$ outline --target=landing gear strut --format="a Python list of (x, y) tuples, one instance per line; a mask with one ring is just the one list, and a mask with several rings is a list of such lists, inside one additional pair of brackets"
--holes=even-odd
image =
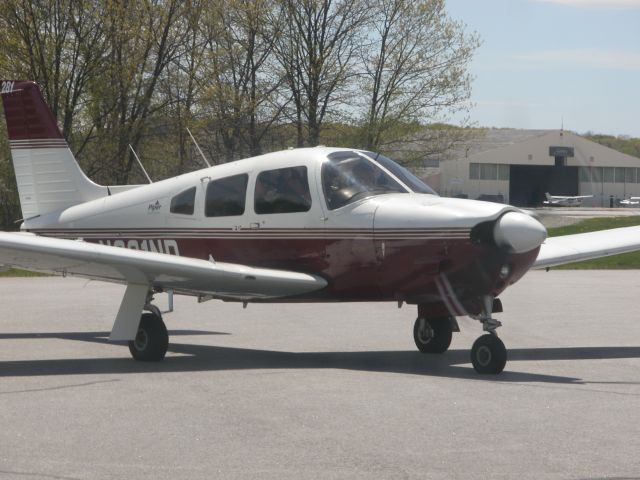
[(158, 313), (144, 313), (141, 317), (138, 331), (134, 340), (129, 341), (129, 349), (134, 359), (141, 361), (159, 361), (163, 359), (166, 353), (168, 346), (168, 333), (165, 325), (161, 317)]
[(427, 319), (423, 317), (418, 317), (415, 322), (413, 331), (415, 344), (420, 352), (425, 353), (443, 353), (449, 348), (452, 338), (453, 327), (451, 319), (448, 317)]
[(483, 324), (483, 330), (489, 333), (478, 338), (474, 343), (471, 350), (471, 360), (475, 370), (481, 374), (497, 374), (502, 372), (506, 364), (507, 358), (507, 351), (505, 345), (497, 336), (496, 329), (502, 325), (499, 321), (491, 317), (492, 314), (493, 296), (485, 295), (483, 299), (484, 308), (482, 313), (475, 318)]

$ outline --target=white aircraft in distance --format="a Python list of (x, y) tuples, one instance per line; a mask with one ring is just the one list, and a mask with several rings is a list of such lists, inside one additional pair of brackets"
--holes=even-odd
[(216, 299), (241, 302), (300, 302), (389, 301), (418, 305), (413, 332), (417, 348), (423, 353), (442, 353), (448, 349), (454, 331), (459, 331), (456, 316), (468, 315), (480, 321), (486, 333), (478, 338), (471, 349), (472, 366), (480, 373), (500, 373), (506, 364), (507, 350), (495, 331), (501, 324), (492, 314), (503, 310), (498, 295), (531, 269), (640, 249), (640, 226), (544, 240), (547, 231), (535, 218), (512, 206), (464, 199), (442, 198), (404, 168), (384, 156), (361, 150), (319, 147), (283, 151), (220, 165), (143, 186), (99, 186), (82, 173), (35, 83), (27, 81), (1, 81), (0, 86), (23, 218), (20, 232), (0, 232), (0, 264), (127, 285), (109, 339), (129, 341), (130, 354), (137, 360), (161, 360), (168, 349), (168, 333), (158, 308), (152, 304), (153, 294), (164, 292), (196, 296), (200, 300)]
[(548, 206), (567, 207), (577, 207), (581, 206), (583, 199), (588, 198), (592, 198), (594, 195), (578, 196), (555, 196), (551, 195), (547, 192), (545, 196), (547, 200), (543, 201), (543, 204)]
[(619, 202), (621, 206), (630, 207), (634, 207), (638, 205), (640, 205), (640, 197), (629, 197), (628, 199), (624, 199)]

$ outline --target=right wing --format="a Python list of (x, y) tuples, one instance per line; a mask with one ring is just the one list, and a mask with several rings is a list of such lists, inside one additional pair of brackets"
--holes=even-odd
[(640, 250), (640, 226), (632, 226), (585, 233), (547, 238), (541, 246), (540, 251), (536, 260), (531, 268), (543, 268), (585, 260), (614, 255), (633, 251)]
[(56, 239), (25, 233), (0, 232), (0, 264), (56, 274), (68, 275), (121, 283), (146, 285), (193, 294), (206, 294), (225, 299), (244, 300), (275, 298), (299, 295), (323, 288), (327, 283), (323, 278), (313, 275), (290, 271), (262, 268), (183, 257), (161, 253), (141, 251), (90, 243), (79, 240)]

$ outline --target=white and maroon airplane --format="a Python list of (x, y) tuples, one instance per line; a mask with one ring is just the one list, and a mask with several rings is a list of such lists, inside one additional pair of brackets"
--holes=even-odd
[(486, 333), (478, 338), (471, 349), (472, 364), (479, 373), (500, 373), (506, 364), (507, 351), (495, 332), (500, 323), (491, 314), (502, 310), (498, 295), (533, 267), (541, 267), (640, 249), (640, 226), (545, 240), (547, 231), (536, 219), (516, 208), (500, 204), (440, 197), (411, 173), (385, 156), (360, 150), (321, 147), (283, 151), (212, 167), (143, 186), (99, 186), (87, 178), (78, 166), (36, 84), (28, 81), (2, 81), (0, 85), (23, 218), (20, 232), (0, 233), (0, 264), (126, 284), (126, 290), (109, 339), (128, 341), (132, 356), (138, 360), (161, 360), (168, 349), (168, 335), (158, 308), (151, 303), (154, 293), (166, 292), (241, 302), (301, 302), (392, 301), (417, 305), (418, 317), (414, 326), (414, 340), (421, 353), (443, 353), (449, 348), (453, 331), (459, 331), (456, 316), (468, 315), (480, 321)]

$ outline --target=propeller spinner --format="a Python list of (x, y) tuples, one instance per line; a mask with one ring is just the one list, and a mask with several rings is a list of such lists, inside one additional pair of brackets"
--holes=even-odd
[(521, 212), (510, 211), (504, 214), (496, 221), (493, 232), (495, 243), (499, 246), (508, 248), (515, 253), (523, 253), (531, 251), (541, 245), (547, 237), (547, 232), (544, 226), (537, 220), (531, 216)]

